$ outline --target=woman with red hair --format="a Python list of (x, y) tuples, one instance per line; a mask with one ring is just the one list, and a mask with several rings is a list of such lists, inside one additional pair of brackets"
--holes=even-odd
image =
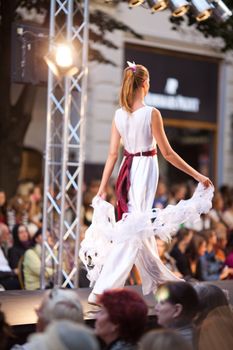
[(97, 315), (95, 327), (96, 334), (106, 345), (106, 350), (115, 350), (119, 349), (123, 350), (132, 350), (136, 349), (138, 340), (139, 340), (144, 330), (146, 323), (148, 309), (146, 303), (140, 295), (133, 291), (125, 289), (115, 289), (106, 291), (98, 297), (98, 303), (102, 306), (100, 311)]

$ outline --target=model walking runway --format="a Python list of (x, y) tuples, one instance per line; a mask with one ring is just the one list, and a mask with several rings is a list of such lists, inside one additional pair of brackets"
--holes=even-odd
[[(187, 164), (171, 147), (164, 131), (162, 118), (158, 110), (144, 104), (144, 98), (149, 90), (149, 72), (144, 66), (128, 63), (129, 67), (125, 68), (120, 98), (121, 108), (116, 111), (112, 126), (110, 148), (98, 193), (93, 202), (94, 212), (92, 225), (86, 232), (85, 238), (81, 245), (80, 256), (88, 270), (88, 276), (94, 289), (88, 301), (95, 302), (96, 296), (105, 290), (124, 286), (125, 282), (134, 263), (141, 275), (143, 292), (147, 294), (156, 289), (157, 285), (167, 280), (178, 280), (178, 278), (164, 266), (159, 257), (154, 236), (158, 236), (164, 240), (169, 239), (186, 220), (195, 219), (210, 209), (214, 189), (211, 181)], [(153, 202), (157, 186), (159, 175), (157, 156), (157, 146), (165, 159), (182, 171), (188, 174), (200, 183), (197, 188), (192, 198), (186, 201), (182, 201), (175, 206), (169, 206), (164, 209), (152, 209)], [(118, 223), (115, 219), (114, 209), (112, 205), (103, 200), (107, 185), (117, 159), (121, 138), (125, 148), (124, 156), (119, 173), (116, 186), (118, 213)]]

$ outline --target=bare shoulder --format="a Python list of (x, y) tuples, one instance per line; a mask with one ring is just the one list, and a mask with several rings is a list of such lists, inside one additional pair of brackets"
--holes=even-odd
[(153, 107), (152, 112), (152, 122), (160, 122), (162, 121), (162, 117), (160, 111), (156, 108)]

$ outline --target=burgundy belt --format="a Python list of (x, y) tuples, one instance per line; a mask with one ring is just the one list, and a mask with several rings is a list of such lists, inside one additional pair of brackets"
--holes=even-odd
[(128, 193), (130, 186), (130, 170), (132, 165), (133, 157), (144, 156), (148, 157), (149, 156), (153, 156), (157, 154), (157, 153), (156, 149), (151, 149), (153, 150), (142, 152), (138, 152), (134, 154), (129, 153), (128, 151), (124, 150), (124, 153), (125, 159), (122, 165), (117, 179), (116, 186), (117, 206), (118, 219), (119, 221), (122, 217), (123, 213), (127, 213), (128, 211)]

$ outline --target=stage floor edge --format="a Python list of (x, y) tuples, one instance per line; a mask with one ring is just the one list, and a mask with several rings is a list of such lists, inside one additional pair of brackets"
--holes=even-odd
[[(36, 315), (35, 310), (40, 304), (44, 294), (47, 291), (43, 290), (31, 291), (19, 290), (21, 291), (0, 291), (0, 298), (1, 310), (5, 313), (7, 322), (12, 326), (35, 324), (37, 319)], [(84, 313), (84, 317), (85, 321), (94, 320), (100, 308), (99, 307), (88, 304), (87, 300), (88, 296), (91, 291), (91, 288), (79, 288), (74, 290), (76, 290), (80, 298), (83, 307)], [(221, 281), (211, 282), (211, 284), (218, 285), (220, 288), (228, 290), (230, 302), (233, 306), (233, 280), (227, 280), (225, 281)], [(154, 316), (155, 299), (152, 293), (148, 295), (143, 297), (148, 306), (149, 310), (148, 316)], [(124, 288), (129, 288), (134, 290), (142, 295), (141, 286), (127, 286)]]

